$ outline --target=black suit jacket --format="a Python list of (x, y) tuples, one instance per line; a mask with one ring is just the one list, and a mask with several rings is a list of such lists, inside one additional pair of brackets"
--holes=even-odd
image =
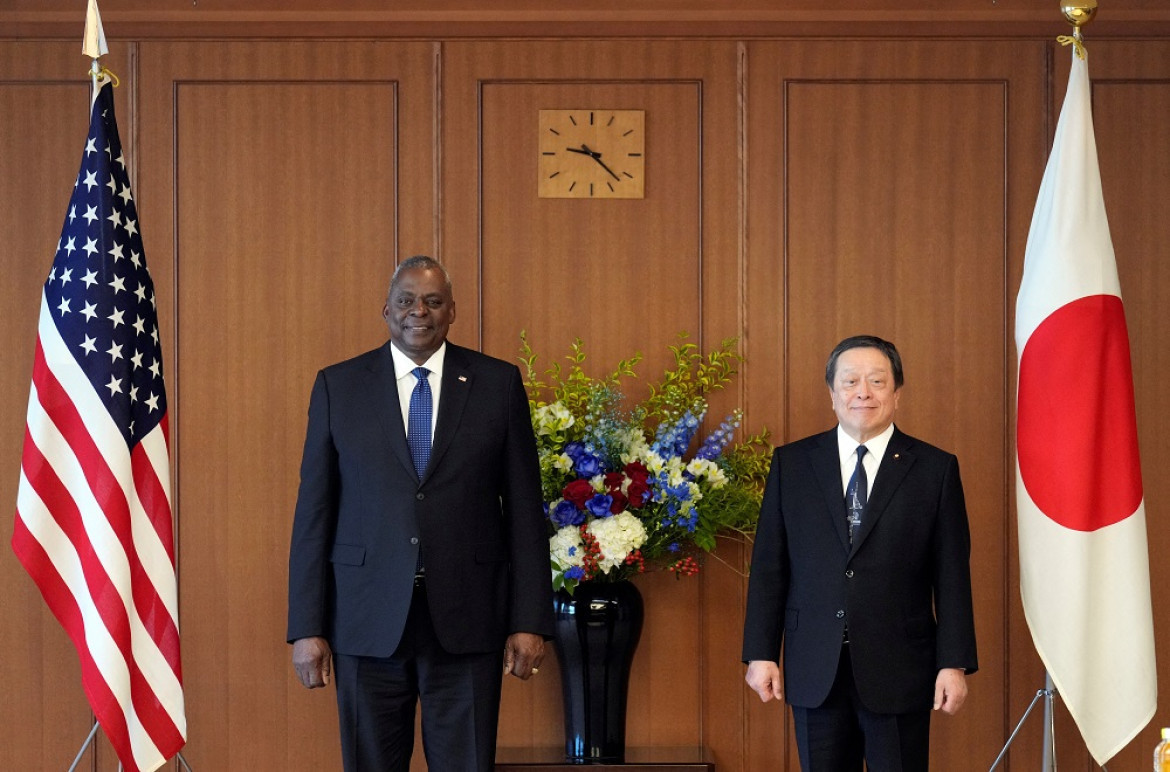
[(399, 644), (411, 601), (417, 554), (422, 548), (430, 610), (439, 643), (452, 653), (501, 651), (506, 637), (513, 632), (529, 632), (548, 637), (552, 634), (551, 571), (537, 456), (526, 395), (518, 367), (448, 342), (429, 466), (420, 481), (412, 462), (402, 418), (389, 342), (382, 347), (318, 372), (312, 393), (290, 552), (288, 641), (323, 635), (337, 654), (388, 657)]
[(973, 673), (977, 668), (969, 563), (970, 543), (967, 515), (956, 457), (895, 430), (875, 478), (860, 529), (849, 544), (836, 429), (780, 447), (774, 452), (753, 552), (745, 624), (743, 659), (779, 661), (783, 645), (785, 696), (790, 705), (815, 708), (824, 701), (834, 681), (847, 623), (855, 681), (861, 701), (870, 711), (900, 713), (931, 708), (938, 669), (952, 667)]

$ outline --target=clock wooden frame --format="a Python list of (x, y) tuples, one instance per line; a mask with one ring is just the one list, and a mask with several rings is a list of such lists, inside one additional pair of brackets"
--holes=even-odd
[(581, 109), (541, 109), (539, 113), (539, 159), (538, 196), (542, 198), (577, 198), (642, 199), (645, 193), (645, 110)]

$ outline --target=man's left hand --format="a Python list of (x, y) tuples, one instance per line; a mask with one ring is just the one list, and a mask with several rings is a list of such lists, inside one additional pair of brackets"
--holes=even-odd
[(953, 668), (944, 668), (939, 671), (936, 681), (933, 709), (942, 711), (950, 715), (954, 715), (960, 710), (966, 699), (968, 692), (964, 670)]
[(510, 635), (506, 642), (503, 667), (504, 672), (520, 678), (526, 680), (536, 673), (544, 655), (544, 642), (541, 636), (530, 633), (517, 632)]

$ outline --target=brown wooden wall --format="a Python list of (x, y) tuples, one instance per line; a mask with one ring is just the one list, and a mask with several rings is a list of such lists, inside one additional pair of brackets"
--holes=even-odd
[[(987, 769), (1044, 679), (1020, 606), (1014, 516), (1014, 306), (1027, 232), (1069, 65), (1056, 3), (1023, 2), (1002, 10), (958, 0), (934, 18), (927, 2), (842, 3), (838, 18), (810, 3), (600, 3), (594, 20), (540, 11), (533, 3), (398, 5), (380, 14), (343, 2), (314, 16), (313, 3), (110, 2), (103, 9), (113, 52), (102, 61), (123, 79), (115, 97), (160, 311), (172, 422), (183, 657), (189, 736), (183, 755), (195, 770), (339, 769), (333, 697), (295, 684), (284, 639), (287, 550), (309, 391), (316, 369), (384, 341), (380, 309), (395, 261), (419, 252), (441, 257), (456, 279), (456, 341), (514, 360), (522, 329), (548, 364), (578, 335), (599, 367), (640, 349), (647, 377), (667, 363), (666, 348), (683, 329), (706, 348), (735, 335), (746, 358), (735, 393), (719, 398), (716, 413), (742, 404), (752, 431), (767, 425), (778, 443), (832, 426), (821, 373), (826, 352), (843, 336), (867, 331), (896, 341), (907, 363), (899, 426), (959, 454), (971, 517), (980, 668), (961, 716), (934, 719), (932, 756), (939, 771)], [(1116, 0), (1121, 21), (1088, 30), (1102, 175), (1131, 332), (1156, 605), (1165, 602), (1170, 570), (1155, 557), (1170, 548), (1164, 502), (1170, 501), (1170, 425), (1158, 387), (1170, 375), (1167, 246), (1170, 241), (1170, 19), (1165, 9)], [(82, 147), (88, 108), (79, 3), (12, 1), (0, 10), (0, 333), (0, 502), (14, 503), (38, 305)], [(706, 746), (722, 772), (798, 769), (786, 710), (759, 703), (743, 684), (739, 655), (746, 549), (727, 541), (696, 580), (646, 575), (647, 623), (634, 665), (628, 736), (630, 746)], [(0, 650), (6, 654), (6, 699), (0, 702), (0, 769), (66, 769), (92, 724), (71, 645), (6, 545), (0, 552)], [(647, 182), (643, 200), (566, 200), (537, 198), (537, 110), (586, 107), (646, 110)], [(505, 683), (500, 746), (559, 746), (563, 736), (555, 660), (529, 684)], [(1095, 770), (1066, 711), (1058, 710), (1057, 743), (1061, 769)], [(1142, 769), (1170, 710), (1163, 710), (1109, 769)], [(1041, 721), (1036, 713), (1014, 744), (1007, 769), (1039, 766)], [(118, 762), (104, 740), (86, 756), (86, 769), (115, 770)], [(1154, 612), (1161, 660), (1170, 661), (1170, 616)], [(0, 541), (10, 541), (12, 516), (1, 516)], [(786, 28), (777, 6), (787, 5), (798, 25)]]

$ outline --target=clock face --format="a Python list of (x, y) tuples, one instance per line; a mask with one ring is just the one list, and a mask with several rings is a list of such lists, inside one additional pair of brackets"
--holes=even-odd
[(538, 193), (541, 198), (644, 198), (645, 138), (645, 113), (641, 110), (539, 110), (539, 170)]

